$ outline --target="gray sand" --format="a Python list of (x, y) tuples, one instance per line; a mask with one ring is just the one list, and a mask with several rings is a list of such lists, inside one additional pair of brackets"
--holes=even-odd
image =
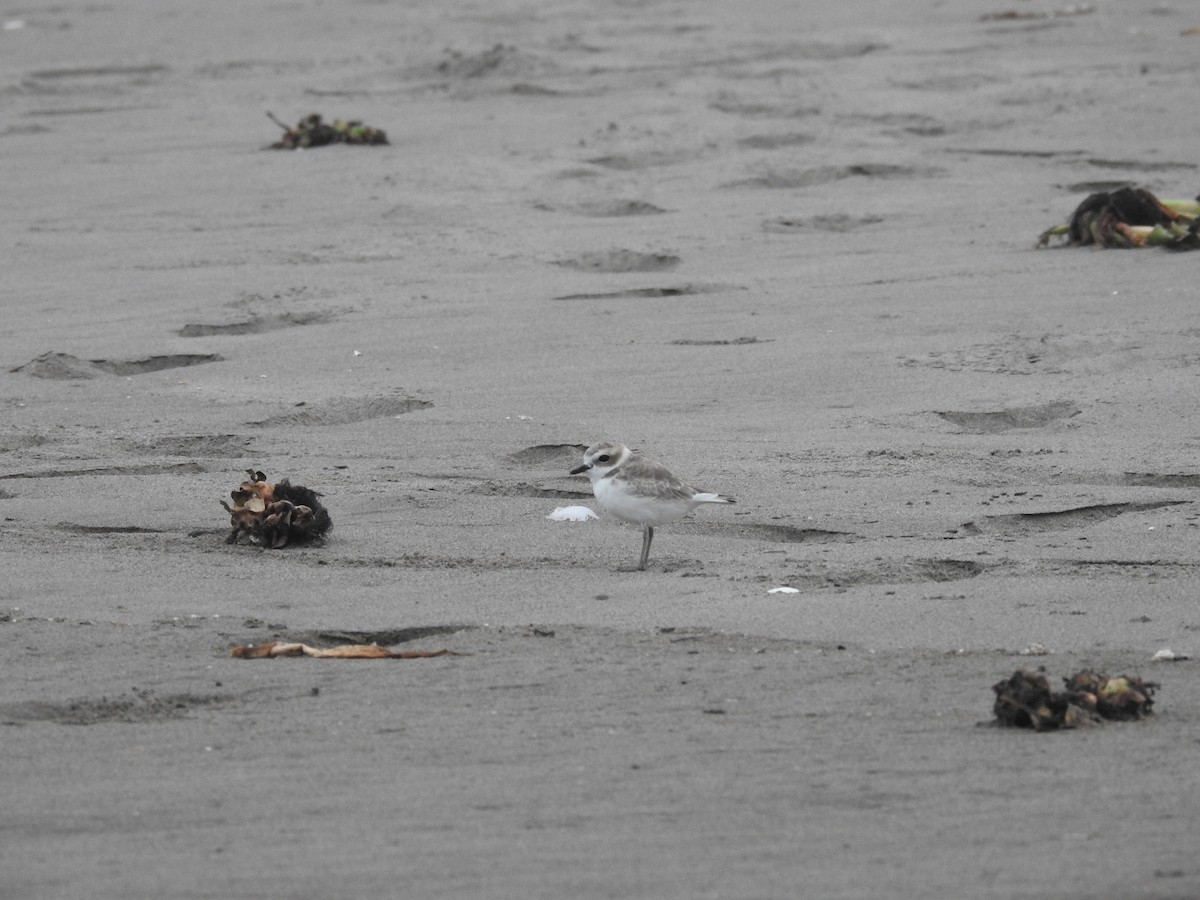
[[(1196, 194), (1197, 12), (1181, 0), (889, 2), (202, 3), (138, 2), (15, 7), (2, 15), (5, 306), (0, 339), (0, 635), (3, 644), (0, 898), (444, 897), (449, 898), (1182, 898), (1200, 895), (1199, 666), (1152, 660), (1160, 648), (1200, 658), (1196, 515), (1200, 325), (1193, 254), (1032, 248), (1089, 191), (1132, 182), (1169, 197)], [(607, 437), (640, 448), (698, 486), (738, 497), (659, 530), (647, 573), (629, 572), (642, 537), (610, 516), (582, 524), (546, 520), (556, 506), (591, 502), (587, 478), (566, 476), (582, 446)], [(1155, 719), (1044, 735), (990, 728), (993, 682), (1039, 664), (1055, 679), (1087, 666), (1161, 682)], [(218, 505), (250, 467), (322, 490), (336, 525), (325, 545), (272, 551), (224, 544), (228, 519)], [(286, 637), (321, 643), (402, 639), (405, 647), (462, 653), (422, 661), (232, 660), (232, 646)], [(313, 110), (385, 128), (391, 146), (261, 152), (278, 134), (265, 111), (292, 122)], [(984, 18), (1011, 9), (1042, 18)]]

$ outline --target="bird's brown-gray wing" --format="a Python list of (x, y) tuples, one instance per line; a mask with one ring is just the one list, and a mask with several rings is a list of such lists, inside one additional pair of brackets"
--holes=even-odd
[(617, 472), (636, 482), (640, 489), (659, 499), (670, 500), (690, 500), (697, 491), (683, 482), (664, 466), (642, 457), (635, 456), (619, 468)]

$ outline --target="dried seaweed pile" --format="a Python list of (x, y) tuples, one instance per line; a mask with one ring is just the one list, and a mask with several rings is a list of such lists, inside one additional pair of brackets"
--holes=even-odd
[(432, 658), (449, 655), (461, 655), (446, 649), (431, 651), (412, 650), (408, 651), (394, 651), (376, 644), (346, 644), (328, 648), (318, 648), (299, 642), (274, 641), (256, 645), (252, 644), (234, 647), (230, 652), (231, 657), (249, 659), (274, 658), (288, 656), (305, 656), (317, 658), (358, 659), (405, 659)]
[(242, 533), (246, 533), (252, 543), (275, 549), (294, 544), (323, 538), (332, 526), (330, 514), (320, 502), (318, 493), (304, 486), (291, 484), (285, 479), (277, 483), (269, 483), (262, 471), (247, 470), (249, 480), (242, 482), (239, 488), (231, 492), (232, 506), (222, 500), (221, 504), (231, 515), (232, 530), (226, 543), (236, 543)]
[(1161, 200), (1145, 189), (1125, 187), (1116, 191), (1091, 194), (1077, 207), (1066, 224), (1057, 226), (1042, 233), (1038, 242), (1039, 247), (1047, 246), (1053, 238), (1063, 238), (1061, 244), (1068, 246), (1096, 245), (1103, 248), (1131, 248), (1159, 246), (1177, 250), (1200, 249), (1200, 200)]
[(1129, 721), (1152, 716), (1153, 696), (1158, 684), (1144, 681), (1139, 677), (1126, 675), (1111, 677), (1090, 671), (1082, 671), (1064, 680), (1065, 690), (1056, 692), (1051, 690), (1048, 680), (1039, 672), (1018, 670), (1009, 679), (996, 683), (993, 687), (995, 694), (994, 712), (999, 724), (1012, 727), (1030, 728), (1038, 731), (1071, 728), (1107, 720)]
[(305, 117), (294, 127), (289, 126), (268, 112), (268, 117), (284, 130), (284, 135), (267, 149), (303, 149), (337, 144), (384, 145), (389, 143), (383, 130), (364, 125), (360, 120), (334, 120), (331, 124), (324, 122), (321, 115), (314, 113)]

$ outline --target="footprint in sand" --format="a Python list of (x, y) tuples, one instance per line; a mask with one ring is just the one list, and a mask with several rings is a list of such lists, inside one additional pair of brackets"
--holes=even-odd
[(625, 199), (583, 201), (558, 205), (548, 204), (538, 204), (537, 208), (549, 211), (564, 212), (595, 218), (612, 218), (662, 214), (668, 211), (651, 203), (639, 200)]
[(786, 234), (791, 233), (814, 232), (846, 233), (886, 221), (883, 217), (870, 215), (860, 216), (853, 216), (846, 214), (831, 214), (808, 217), (779, 217), (764, 221), (762, 227), (765, 232)]
[(759, 174), (747, 178), (725, 183), (721, 187), (730, 188), (796, 189), (827, 184), (850, 178), (859, 177), (874, 179), (925, 178), (940, 174), (940, 170), (933, 168), (922, 168), (903, 165), (870, 163), (834, 166), (821, 166), (805, 169), (764, 167)]
[(432, 407), (432, 402), (404, 395), (378, 397), (337, 399), (310, 406), (306, 404), (297, 404), (302, 408), (298, 411), (275, 416), (247, 424), (260, 427), (293, 426), (319, 426), (342, 425), (378, 418), (393, 417)]
[(674, 255), (661, 253), (645, 253), (624, 249), (584, 253), (570, 259), (557, 261), (555, 265), (580, 271), (603, 273), (648, 272), (666, 271), (677, 267), (681, 261), (680, 257)]
[(134, 360), (82, 359), (67, 353), (48, 352), (10, 371), (34, 377), (55, 380), (88, 379), (104, 375), (132, 376), (170, 369), (221, 361), (223, 357), (217, 354), (178, 354), (155, 356)]
[(1081, 507), (1025, 513), (994, 515), (965, 523), (959, 528), (963, 533), (970, 534), (999, 533), (1007, 536), (1016, 536), (1093, 526), (1127, 513), (1149, 511), (1190, 502), (1183, 500), (1166, 500), (1147, 502), (1126, 502), (1090, 505)]
[(1022, 407), (1015, 407), (989, 412), (955, 411), (936, 411), (936, 415), (970, 433), (985, 434), (998, 433), (1015, 429), (1027, 429), (1043, 427), (1059, 421), (1071, 418), (1082, 412), (1082, 408), (1072, 401), (1058, 401), (1046, 404)]
[(188, 323), (175, 332), (182, 337), (198, 337), (226, 335), (260, 334), (289, 328), (331, 322), (336, 316), (331, 312), (311, 312), (309, 313), (288, 313), (266, 316), (257, 316), (236, 322), (223, 324)]
[(741, 287), (718, 284), (685, 284), (670, 286), (635, 288), (606, 292), (584, 293), (556, 296), (554, 300), (596, 300), (638, 298), (665, 298), (724, 292), (725, 291), (746, 290)]
[(586, 448), (587, 444), (541, 444), (528, 447), (509, 455), (509, 459), (519, 465), (542, 468), (550, 467), (556, 470), (562, 467), (564, 471), (578, 463), (578, 459)]

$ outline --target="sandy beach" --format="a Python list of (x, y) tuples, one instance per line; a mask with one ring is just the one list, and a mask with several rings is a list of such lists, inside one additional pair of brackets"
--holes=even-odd
[[(1200, 896), (1198, 517), (1200, 316), (1194, 281), (1200, 254), (1035, 247), (1088, 193), (1133, 184), (1170, 198), (1200, 193), (1193, 112), (1200, 75), (1200, 13), (1181, 0), (1020, 0), (678, 3), (655, 0), (512, 2), (67, 3), (0, 12), (6, 273), (0, 340), (0, 688), (1, 898), (293, 898), (343, 895), (439, 898), (852, 898), (1134, 900)], [(1054, 682), (1081, 669), (1137, 674), (1159, 685), (1153, 718), (1045, 734), (992, 726), (993, 683), (1039, 665)], [(638, 448), (697, 486), (738, 498), (658, 529), (647, 572), (634, 572), (642, 533), (599, 509), (578, 466), (585, 446), (606, 438)], [(319, 490), (335, 524), (325, 542), (275, 550), (230, 543), (225, 501), (251, 469)], [(269, 112), (288, 123), (314, 112), (385, 129), (390, 143), (276, 152)], [(453, 651), (427, 660), (233, 659), (232, 647), (275, 640)], [(555, 523), (546, 515), (566, 505), (591, 505), (599, 520)]]

